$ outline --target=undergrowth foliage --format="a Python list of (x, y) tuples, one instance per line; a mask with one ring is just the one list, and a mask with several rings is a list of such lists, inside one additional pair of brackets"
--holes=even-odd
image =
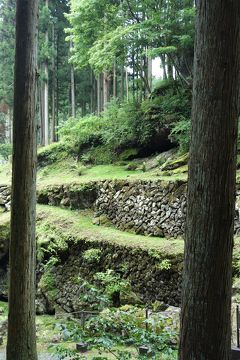
[[(98, 350), (99, 356), (83, 355), (79, 355), (76, 351), (68, 349), (67, 345), (53, 346), (52, 348), (62, 360), (68, 356), (71, 360), (83, 359), (107, 359), (106, 355), (111, 354), (112, 358), (121, 360), (130, 359), (145, 359), (150, 358), (154, 360), (161, 359), (176, 359), (177, 329), (172, 319), (159, 313), (154, 314), (148, 319), (146, 319), (144, 309), (139, 308), (132, 306), (125, 306), (119, 309), (106, 309), (97, 315), (89, 318), (86, 322), (84, 327), (76, 323), (56, 324), (66, 342), (81, 342), (88, 345), (89, 350)], [(143, 345), (147, 347), (148, 353), (145, 355), (140, 354), (139, 347)]]
[[(190, 90), (179, 85), (177, 81), (161, 81), (150, 97), (141, 103), (132, 100), (121, 103), (116, 99), (111, 101), (103, 113), (99, 117), (93, 114), (85, 116), (84, 118), (71, 118), (59, 129), (60, 142), (44, 149), (39, 152), (39, 163), (44, 162), (48, 157), (50, 163), (68, 155), (72, 155), (85, 164), (102, 164), (111, 163), (122, 159), (122, 153), (125, 161), (143, 154), (153, 153), (161, 148), (161, 134), (164, 134), (165, 140), (168, 140), (168, 135), (171, 141), (179, 145), (181, 151), (187, 151), (189, 142), (190, 107), (191, 99), (191, 95)], [(129, 157), (125, 151), (131, 149)]]

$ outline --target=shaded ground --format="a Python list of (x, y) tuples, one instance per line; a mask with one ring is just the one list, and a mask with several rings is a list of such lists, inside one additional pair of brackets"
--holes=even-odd
[[(58, 357), (47, 354), (39, 354), (38, 356), (38, 360), (55, 360), (59, 359)], [(0, 360), (5, 360), (6, 358), (5, 351), (1, 351), (0, 354)]]

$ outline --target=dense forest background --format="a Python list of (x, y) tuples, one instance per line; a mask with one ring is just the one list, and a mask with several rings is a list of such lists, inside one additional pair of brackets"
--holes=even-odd
[[(135, 0), (72, 0), (69, 4), (67, 0), (50, 1), (40, 1), (40, 12), (38, 42), (38, 68), (39, 73), (38, 96), (38, 145), (46, 145), (61, 140), (58, 145), (54, 144), (51, 150), (66, 153), (72, 152), (86, 161), (97, 163), (112, 162), (124, 153), (123, 157), (143, 156), (168, 149), (178, 144), (182, 153), (188, 151), (189, 137), (193, 59), (195, 7), (192, 0), (145, 0), (140, 2)], [(13, 82), (15, 7), (15, 0), (2, 0), (0, 8), (0, 127), (1, 155), (6, 158), (11, 153), (12, 131)], [(159, 73), (161, 79), (156, 79), (153, 75), (153, 67), (155, 72)]]

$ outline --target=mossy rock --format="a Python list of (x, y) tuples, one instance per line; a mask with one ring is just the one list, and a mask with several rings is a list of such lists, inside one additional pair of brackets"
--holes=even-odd
[(130, 160), (136, 158), (139, 152), (139, 150), (135, 148), (131, 148), (124, 150), (120, 155), (120, 161), (125, 161)]
[(94, 225), (110, 226), (112, 225), (110, 220), (109, 219), (106, 215), (101, 215), (98, 217), (94, 218), (92, 222), (93, 222)]
[(181, 166), (171, 171), (172, 174), (174, 174), (187, 173), (188, 171), (188, 165), (185, 165)]
[(176, 169), (184, 166), (187, 165), (189, 157), (189, 154), (187, 153), (181, 156), (176, 159), (172, 160), (168, 160), (161, 166), (161, 170), (163, 171), (167, 171)]

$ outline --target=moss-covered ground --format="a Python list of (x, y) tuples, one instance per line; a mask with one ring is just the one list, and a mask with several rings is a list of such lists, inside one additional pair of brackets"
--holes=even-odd
[(72, 237), (76, 239), (84, 239), (88, 241), (103, 241), (124, 246), (138, 247), (146, 250), (149, 249), (154, 249), (159, 251), (163, 254), (168, 254), (177, 255), (183, 252), (183, 239), (176, 239), (172, 240), (164, 238), (144, 236), (122, 231), (110, 226), (103, 226), (93, 225), (92, 211), (83, 211), (79, 212), (43, 205), (38, 205), (38, 217), (42, 219), (38, 226), (40, 226), (39, 231), (43, 232), (46, 227), (49, 223), (61, 229), (61, 232), (67, 235), (66, 237)]
[[(93, 224), (93, 213), (90, 211), (84, 211), (78, 212), (45, 205), (37, 205), (37, 233), (42, 235), (41, 236), (42, 241), (47, 241), (51, 236), (51, 228), (57, 229), (66, 239), (73, 238), (77, 241), (80, 240), (106, 242), (123, 246), (137, 247), (145, 250), (152, 249), (167, 255), (177, 255), (183, 253), (183, 239), (169, 239), (157, 237), (150, 237), (122, 231), (110, 226), (99, 226)], [(9, 223), (9, 213), (0, 214), (0, 226)], [(64, 246), (64, 244), (58, 243), (59, 247)]]
[[(138, 179), (147, 180), (163, 180), (168, 181), (183, 180), (187, 180), (187, 166), (182, 165), (179, 169), (167, 170), (162, 171), (160, 167), (156, 164), (154, 168), (148, 169), (147, 164), (155, 157), (144, 160), (132, 161), (128, 163), (88, 166), (78, 163), (72, 158), (61, 160), (55, 163), (46, 166), (39, 169), (37, 180), (38, 186), (55, 185), (73, 183), (85, 183), (91, 181), (99, 181), (107, 179), (123, 179), (134, 180)], [(11, 163), (0, 164), (0, 184), (10, 184), (11, 180)]]
[[(168, 181), (187, 180), (188, 167), (187, 162), (188, 157), (187, 154), (179, 156), (175, 154), (173, 160), (167, 160), (163, 165), (159, 160), (159, 155), (144, 159), (133, 160), (128, 162), (102, 165), (86, 166), (72, 158), (62, 159), (56, 162), (38, 169), (38, 173), (37, 180), (38, 186), (43, 187), (49, 185), (56, 185), (74, 183), (86, 183), (92, 181), (97, 181), (115, 179), (120, 179), (135, 180), (139, 179), (146, 180), (161, 180)], [(0, 164), (0, 184), (10, 184), (11, 180), (11, 163), (7, 163), (3, 164)], [(240, 183), (240, 155), (238, 155), (237, 183)], [(152, 167), (147, 166), (152, 163), (156, 164)]]

